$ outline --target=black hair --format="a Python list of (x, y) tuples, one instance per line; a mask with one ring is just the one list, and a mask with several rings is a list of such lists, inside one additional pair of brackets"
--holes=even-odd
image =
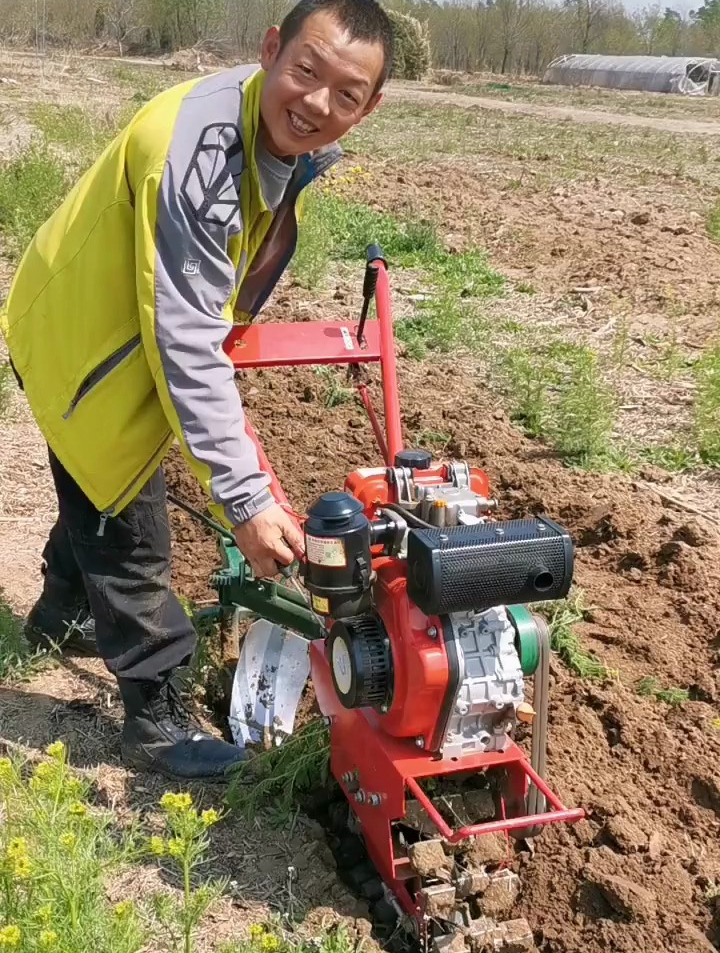
[(374, 92), (378, 92), (390, 76), (392, 69), (394, 54), (394, 32), (390, 19), (385, 11), (376, 0), (300, 0), (283, 19), (280, 29), (280, 39), (282, 48), (299, 34), (305, 21), (312, 15), (319, 12), (329, 12), (347, 32), (351, 40), (382, 45), (384, 53), (384, 67)]

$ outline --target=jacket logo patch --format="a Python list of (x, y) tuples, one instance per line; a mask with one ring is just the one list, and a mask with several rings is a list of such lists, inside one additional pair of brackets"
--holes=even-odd
[(183, 264), (182, 273), (187, 276), (197, 276), (200, 272), (200, 261), (195, 259), (186, 259)]
[(241, 174), (244, 166), (241, 133), (235, 124), (217, 123), (207, 126), (201, 133), (181, 185), (181, 193), (198, 221), (227, 227), (238, 214), (240, 207), (239, 195)]

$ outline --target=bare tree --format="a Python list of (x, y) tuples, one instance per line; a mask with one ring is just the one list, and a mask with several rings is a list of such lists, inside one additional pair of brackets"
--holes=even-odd
[(125, 44), (128, 39), (142, 29), (142, 23), (138, 22), (137, 15), (137, 0), (107, 0), (102, 10), (105, 27), (117, 45), (119, 56), (123, 57), (125, 50)]

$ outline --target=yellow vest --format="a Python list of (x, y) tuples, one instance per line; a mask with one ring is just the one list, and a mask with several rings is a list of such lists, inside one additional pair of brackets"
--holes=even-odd
[[(284, 217), (293, 219), (285, 238), (267, 236), (275, 215), (265, 203), (254, 158), (260, 119), (260, 95), (265, 74), (256, 68), (240, 67), (173, 87), (146, 104), (79, 181), (51, 218), (40, 228), (21, 261), (0, 320), (0, 326), (37, 423), (55, 455), (97, 508), (111, 516), (128, 504), (162, 460), (176, 437), (198, 478), (212, 496), (212, 469), (189, 443), (155, 335), (158, 253), (163, 240), (157, 212), (161, 189), (197, 191), (208, 184), (193, 181), (202, 172), (189, 165), (183, 181), (168, 182), (171, 149), (178, 136), (197, 136), (203, 167), (210, 168), (206, 147), (229, 167), (239, 160), (243, 170), (237, 177), (228, 175), (215, 209), (193, 211), (222, 218), (225, 195), (232, 195), (243, 226), (228, 238), (226, 249), (236, 280), (219, 312), (231, 324), (236, 305), (243, 304), (242, 321), (258, 312), (293, 252), (296, 238), (296, 216), (301, 189), (338, 157), (334, 154), (318, 168), (306, 157), (296, 194)], [(183, 116), (189, 100), (204, 116), (197, 130)], [(172, 264), (186, 279), (199, 264), (190, 259)], [(222, 150), (214, 147), (218, 129), (224, 137)], [(275, 256), (278, 265), (268, 269), (267, 256)], [(253, 283), (251, 270), (264, 284)]]

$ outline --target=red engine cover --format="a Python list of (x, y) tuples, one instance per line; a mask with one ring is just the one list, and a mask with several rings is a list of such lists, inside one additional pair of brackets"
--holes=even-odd
[(442, 738), (438, 738), (438, 720), (443, 710), (448, 686), (448, 661), (439, 620), (428, 617), (407, 598), (405, 565), (398, 560), (383, 557), (373, 562), (378, 575), (374, 590), (375, 607), (383, 621), (390, 640), (393, 669), (393, 693), (388, 713), (381, 720), (382, 731), (394, 737), (422, 739), (424, 749), (429, 750), (440, 745)]
[[(387, 468), (360, 468), (348, 476), (344, 489), (358, 498), (364, 504), (366, 516), (373, 518), (378, 507), (391, 502), (398, 502), (395, 488), (387, 479)], [(442, 463), (426, 471), (416, 471), (413, 476), (414, 483), (421, 486), (437, 486), (449, 481), (448, 467)], [(480, 468), (470, 468), (470, 487), (473, 493), (486, 498), (490, 495), (488, 475)]]

